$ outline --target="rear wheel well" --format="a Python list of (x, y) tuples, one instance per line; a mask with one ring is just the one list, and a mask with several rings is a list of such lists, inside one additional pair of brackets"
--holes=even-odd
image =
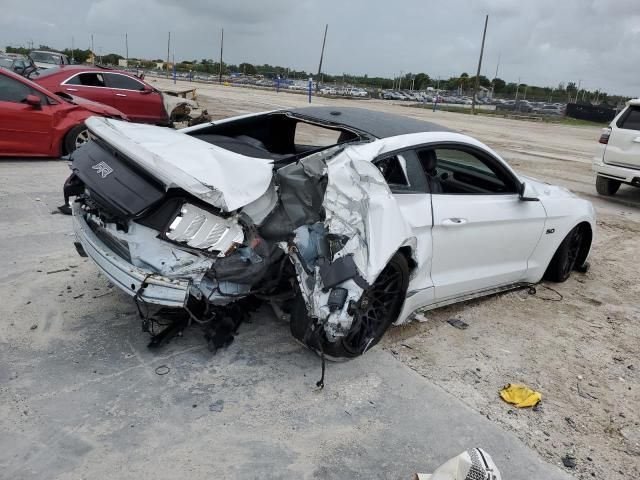
[(400, 247), (398, 251), (404, 256), (407, 262), (407, 264), (409, 268), (409, 272), (411, 272), (417, 267), (417, 263), (416, 262), (412, 256), (412, 250), (410, 246), (402, 246), (404, 247)]

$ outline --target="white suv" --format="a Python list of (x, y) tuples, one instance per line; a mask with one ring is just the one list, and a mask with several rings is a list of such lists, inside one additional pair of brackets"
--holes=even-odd
[(600, 138), (597, 152), (593, 159), (593, 170), (597, 173), (596, 188), (598, 193), (604, 195), (614, 195), (622, 183), (640, 187), (640, 98), (629, 101), (624, 109), (614, 118), (609, 127), (604, 129)]

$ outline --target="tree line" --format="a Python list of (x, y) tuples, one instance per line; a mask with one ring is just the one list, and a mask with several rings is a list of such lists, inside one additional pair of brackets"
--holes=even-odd
[[(367, 88), (381, 89), (424, 90), (429, 87), (445, 91), (452, 91), (467, 95), (473, 93), (476, 77), (465, 72), (445, 79), (431, 77), (426, 73), (407, 73), (400, 77), (392, 78), (349, 74), (333, 75), (322, 73), (318, 80), (315, 73), (267, 64), (258, 65), (245, 62), (239, 64), (221, 63), (208, 58), (199, 59), (178, 61), (175, 67), (177, 71), (218, 75), (222, 71), (222, 75), (237, 74), (299, 80), (307, 80), (310, 76), (324, 84), (349, 85)], [(624, 101), (627, 97), (613, 96), (598, 90), (579, 90), (575, 82), (560, 82), (557, 87), (542, 87), (523, 83), (507, 82), (500, 78), (491, 79), (481, 74), (478, 79), (479, 85), (492, 91), (495, 96), (512, 98), (517, 95), (519, 99), (550, 102), (589, 102), (593, 101), (614, 104)], [(80, 64), (87, 62), (91, 56), (91, 49), (72, 49), (57, 50), (41, 44), (38, 50), (59, 51)], [(129, 58), (129, 66), (141, 68), (156, 68), (157, 64), (165, 62), (161, 59), (152, 60)], [(124, 59), (121, 55), (111, 53), (96, 57), (95, 61), (105, 65), (117, 65), (119, 60)], [(29, 50), (22, 47), (6, 47), (7, 53), (29, 54)]]

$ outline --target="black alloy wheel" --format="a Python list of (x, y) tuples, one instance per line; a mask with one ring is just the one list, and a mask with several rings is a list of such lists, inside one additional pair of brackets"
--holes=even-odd
[(328, 359), (337, 360), (357, 357), (363, 354), (377, 344), (391, 324), (397, 319), (405, 299), (409, 281), (409, 270), (406, 258), (400, 253), (396, 253), (391, 259), (375, 281), (368, 289), (364, 291), (356, 308), (352, 324), (346, 335), (331, 342), (313, 319), (308, 316), (304, 300), (298, 291), (291, 309), (291, 322), (290, 326), (293, 336), (317, 353), (322, 354)]

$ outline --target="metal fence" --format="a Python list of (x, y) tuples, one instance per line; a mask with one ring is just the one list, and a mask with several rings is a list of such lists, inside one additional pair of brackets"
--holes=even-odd
[(604, 123), (611, 122), (618, 112), (614, 107), (600, 105), (596, 106), (587, 104), (568, 103), (566, 109), (566, 115), (572, 118), (597, 122)]

